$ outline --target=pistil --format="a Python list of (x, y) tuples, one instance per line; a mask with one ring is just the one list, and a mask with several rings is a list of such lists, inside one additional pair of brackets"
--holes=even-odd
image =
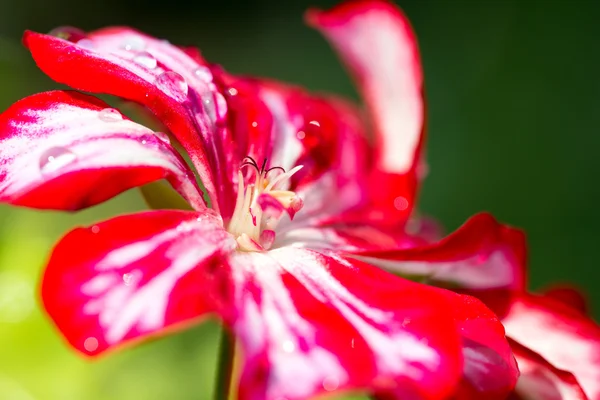
[[(270, 248), (275, 238), (275, 228), (286, 210), (291, 219), (302, 207), (302, 200), (292, 191), (276, 189), (279, 185), (288, 180), (303, 167), (297, 166), (286, 172), (282, 167), (273, 167), (265, 170), (267, 160), (265, 159), (260, 168), (254, 159), (250, 157), (246, 157), (238, 172), (238, 190), (235, 209), (228, 226), (228, 231), (235, 236), (238, 244), (238, 249), (242, 251), (262, 251)], [(246, 167), (251, 167), (255, 170), (256, 176), (253, 184), (246, 185), (242, 171)], [(276, 171), (282, 172), (270, 181), (268, 177)]]

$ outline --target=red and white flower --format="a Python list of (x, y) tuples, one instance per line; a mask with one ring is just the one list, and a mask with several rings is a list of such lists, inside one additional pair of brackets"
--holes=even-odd
[[(205, 61), (197, 50), (179, 47), (128, 28), (109, 28), (87, 34), (72, 28), (58, 30), (51, 36), (27, 31), (24, 41), (39, 67), (53, 79), (81, 91), (114, 95), (143, 105), (168, 129), (169, 134), (152, 132), (96, 98), (73, 91), (46, 92), (19, 101), (0, 116), (0, 201), (22, 206), (72, 211), (97, 204), (131, 188), (165, 178), (186, 202), (186, 210), (166, 209), (126, 215), (70, 232), (56, 245), (44, 274), (41, 293), (47, 311), (70, 345), (92, 357), (126, 343), (187, 326), (210, 314), (217, 314), (238, 338), (244, 357), (238, 392), (241, 399), (299, 399), (330, 391), (362, 389), (381, 397), (441, 400), (453, 394), (462, 379), (466, 393), (503, 399), (513, 388), (519, 374), (502, 326), (496, 316), (477, 299), (403, 279), (370, 264), (374, 251), (405, 249), (393, 258), (410, 274), (426, 271), (432, 279), (481, 287), (493, 280), (500, 289), (518, 283), (524, 236), (482, 214), (446, 240), (431, 246), (429, 223), (411, 216), (423, 167), (423, 80), (415, 37), (405, 17), (390, 3), (378, 0), (348, 2), (328, 12), (310, 11), (307, 19), (332, 41), (356, 77), (374, 128), (374, 144), (366, 141), (367, 124), (356, 106), (335, 97), (312, 95), (291, 85), (231, 75)], [(193, 171), (175, 148), (179, 143), (191, 160)], [(207, 193), (210, 209), (196, 180), (196, 175)]]

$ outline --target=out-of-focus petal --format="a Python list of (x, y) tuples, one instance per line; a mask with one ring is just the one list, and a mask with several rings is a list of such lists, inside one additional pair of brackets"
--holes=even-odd
[[(349, 262), (334, 255), (287, 247), (264, 253), (237, 253), (230, 260), (233, 282), (231, 292), (234, 297), (236, 310), (231, 317), (231, 324), (241, 343), (245, 357), (240, 387), (240, 399), (298, 399), (326, 393), (333, 390), (362, 390), (387, 398), (440, 399), (452, 392), (461, 375), (461, 356), (468, 357), (470, 351), (486, 358), (480, 349), (485, 348), (487, 352), (497, 351), (504, 367), (511, 361), (502, 358), (509, 350), (502, 327), (495, 315), (476, 299), (397, 278), (379, 269), (357, 261)], [(503, 384), (509, 390), (516, 377), (509, 366), (510, 377), (496, 373), (486, 378)], [(488, 357), (493, 363), (499, 359)]]
[(543, 358), (557, 370), (565, 371), (572, 374), (590, 400), (600, 400), (600, 327), (593, 321), (575, 309), (549, 297), (527, 294), (521, 294), (518, 298), (514, 299), (507, 313), (502, 320), (508, 336), (513, 340)]
[(574, 376), (567, 371), (560, 370), (551, 364), (539, 355), (525, 347), (513, 341), (512, 346), (513, 351), (518, 362), (521, 374), (515, 390), (515, 397), (526, 400), (589, 400)]
[(358, 87), (369, 109), (376, 135), (376, 159), (375, 168), (370, 179), (370, 193), (373, 203), (389, 214), (388, 220), (392, 223), (405, 218), (413, 208), (422, 164), (421, 149), (423, 142), (425, 111), (423, 96), (423, 79), (419, 53), (415, 36), (407, 19), (397, 7), (385, 0), (360, 0), (346, 2), (328, 11), (311, 10), (307, 14), (307, 22), (322, 32), (336, 50), (354, 77)]
[(436, 284), (467, 289), (480, 290), (499, 289), (522, 290), (526, 283), (525, 268), (526, 250), (524, 234), (516, 229), (500, 224), (490, 214), (478, 214), (470, 219), (456, 231), (437, 243), (405, 249), (397, 250), (360, 252), (352, 256), (401, 275), (425, 277)]
[(215, 310), (223, 299), (218, 283), (224, 279), (218, 277), (222, 270), (219, 266), (224, 255), (235, 248), (235, 240), (223, 229), (221, 219), (212, 211), (207, 209), (202, 212), (170, 211), (154, 211), (119, 217), (85, 228), (75, 229), (65, 236), (54, 249), (44, 275), (42, 285), (42, 299), (48, 313), (67, 340), (73, 347), (87, 355), (96, 355), (132, 340), (140, 339), (149, 335), (162, 333), (195, 321), (207, 312)]
[(580, 289), (569, 286), (562, 285), (558, 286), (554, 286), (550, 287), (543, 291), (543, 295), (552, 298), (561, 302), (587, 315), (589, 313), (589, 309), (588, 300), (585, 296)]
[(232, 184), (226, 179), (229, 175), (225, 170), (229, 165), (227, 161), (228, 142), (225, 131), (218, 124), (225, 119), (226, 107), (224, 99), (212, 82), (212, 74), (198, 54), (193, 55), (165, 41), (153, 38), (131, 29), (116, 27), (93, 32), (74, 43), (57, 37), (26, 31), (24, 41), (39, 67), (54, 80), (84, 91), (109, 94), (132, 100), (146, 106), (163, 122), (182, 144), (193, 162), (215, 208), (219, 208), (219, 197), (231, 198)]
[(30, 96), (16, 103), (0, 115), (0, 201), (35, 208), (73, 210), (95, 205), (131, 188), (164, 178), (194, 207), (200, 209), (206, 207), (192, 173), (185, 162), (160, 133), (156, 133), (126, 118), (119, 112), (98, 99), (75, 92), (53, 91)]

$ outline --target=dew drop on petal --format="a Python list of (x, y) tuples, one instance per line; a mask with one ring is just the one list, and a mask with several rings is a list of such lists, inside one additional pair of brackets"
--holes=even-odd
[(326, 391), (333, 391), (337, 389), (339, 385), (339, 380), (335, 377), (328, 377), (324, 379), (322, 383), (323, 387)]
[(163, 132), (154, 132), (155, 136), (163, 142), (167, 144), (170, 144), (170, 140), (169, 135)]
[(282, 345), (283, 351), (287, 353), (292, 353), (295, 349), (295, 345), (293, 341), (289, 340), (285, 340)]
[(213, 78), (213, 76), (209, 68), (205, 66), (201, 66), (194, 70), (194, 75), (198, 78), (204, 82), (208, 83), (212, 82)]
[(100, 227), (97, 225), (93, 225), (91, 228), (91, 232), (95, 234), (99, 233), (100, 231)]
[(97, 350), (99, 345), (98, 340), (94, 337), (88, 337), (84, 342), (84, 349), (89, 352), (93, 352)]
[(306, 136), (306, 135), (304, 131), (299, 131), (298, 130), (297, 135), (296, 135), (299, 140), (303, 140)]
[(188, 92), (188, 85), (184, 78), (179, 74), (172, 71), (168, 71), (161, 74), (157, 77), (155, 82), (158, 88), (162, 91), (167, 95), (171, 97), (180, 102), (184, 102), (187, 98)]
[(113, 108), (104, 108), (98, 115), (101, 120), (105, 122), (115, 122), (123, 120), (123, 117), (121, 113), (117, 110)]
[(126, 286), (130, 286), (133, 282), (134, 279), (133, 274), (129, 273), (125, 273), (122, 278), (124, 283)]
[(149, 69), (153, 69), (157, 67), (157, 59), (149, 53), (144, 51), (139, 53), (133, 58), (134, 62)]
[(222, 94), (217, 92), (215, 95), (216, 112), (218, 120), (223, 120), (226, 118), (227, 112), (227, 104), (226, 100)]
[(142, 145), (146, 145), (147, 143), (148, 142), (144, 139), (142, 139), (141, 142)]
[(251, 126), (255, 128), (259, 125), (258, 124), (255, 120), (254, 122), (252, 122)]
[(311, 120), (309, 123), (309, 124), (314, 126), (316, 127), (320, 127), (320, 123), (319, 122), (315, 120)]
[(80, 47), (89, 50), (93, 50), (95, 49), (95, 45), (93, 41), (89, 39), (85, 38), (80, 40), (75, 43)]
[(81, 29), (70, 26), (61, 26), (50, 30), (49, 35), (62, 39), (70, 41), (78, 41), (86, 37), (86, 33)]
[(63, 147), (52, 147), (41, 154), (39, 161), (39, 166), (41, 174), (49, 174), (55, 172), (60, 169), (74, 162), (77, 158), (75, 154), (69, 150)]
[(142, 38), (135, 36), (128, 36), (123, 42), (121, 46), (124, 49), (128, 51), (136, 51), (140, 52), (146, 49), (146, 43)]
[(409, 205), (408, 201), (405, 197), (401, 196), (399, 196), (394, 199), (394, 207), (398, 210), (405, 210), (407, 209)]
[(355, 348), (355, 340), (353, 337), (351, 340), (351, 348), (355, 349), (353, 348)]
[(233, 88), (229, 88), (228, 91), (229, 95), (234, 96), (236, 96), (238, 94), (238, 90), (237, 89), (232, 87)]

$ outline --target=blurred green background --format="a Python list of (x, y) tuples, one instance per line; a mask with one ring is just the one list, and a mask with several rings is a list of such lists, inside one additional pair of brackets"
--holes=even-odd
[[(567, 281), (580, 285), (589, 295), (595, 310), (600, 310), (599, 269), (595, 256), (600, 236), (600, 193), (598, 189), (600, 129), (600, 54), (596, 39), (600, 37), (600, 3), (593, 1), (525, 1), (407, 0), (400, 3), (413, 22), (420, 41), (426, 78), (429, 113), (428, 157), (431, 169), (422, 194), (422, 210), (440, 219), (450, 231), (476, 212), (487, 209), (506, 222), (526, 229), (530, 241), (531, 287), (537, 289), (552, 282)], [(205, 399), (211, 391), (217, 336), (216, 325), (212, 323), (90, 363), (68, 350), (40, 311), (36, 296), (38, 277), (51, 246), (69, 227), (144, 208), (139, 194), (135, 190), (94, 209), (72, 215), (0, 207), (0, 400)], [(299, 83), (315, 90), (324, 90), (357, 97), (349, 79), (322, 37), (302, 25), (302, 12), (309, 6), (329, 7), (336, 2), (326, 0), (157, 1), (111, 0), (84, 3), (79, 0), (1, 0), (0, 5), (0, 111), (27, 94), (58, 87), (38, 71), (19, 41), (25, 28), (45, 32), (59, 25), (75, 25), (87, 30), (113, 24), (128, 24), (175, 43), (199, 46), (210, 61), (221, 63), (232, 72), (262, 75)]]

